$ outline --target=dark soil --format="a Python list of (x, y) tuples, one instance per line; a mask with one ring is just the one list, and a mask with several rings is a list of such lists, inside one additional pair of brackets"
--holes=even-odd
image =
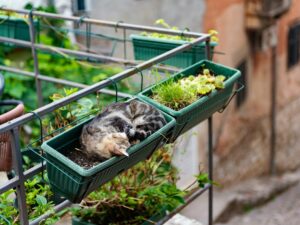
[(90, 169), (90, 168), (95, 166), (103, 161), (97, 158), (93, 157), (94, 158), (89, 157), (82, 151), (78, 148), (69, 151), (64, 155), (74, 162), (85, 169)]

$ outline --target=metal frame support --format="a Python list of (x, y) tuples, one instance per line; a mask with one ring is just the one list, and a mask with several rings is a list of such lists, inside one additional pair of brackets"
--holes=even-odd
[(275, 175), (276, 171), (276, 113), (276, 103), (277, 83), (277, 73), (276, 64), (277, 58), (276, 54), (277, 50), (276, 46), (271, 47), (271, 67), (272, 65), (271, 72), (271, 105), (270, 112), (271, 116), (270, 117), (271, 128), (270, 141), (270, 163), (269, 167), (270, 173), (271, 175)]
[[(212, 182), (213, 180), (213, 124), (212, 115), (208, 120), (208, 164), (209, 178)], [(213, 224), (213, 185), (212, 183), (210, 187), (209, 187), (208, 206), (209, 210), (208, 211), (208, 224), (211, 225)]]
[(34, 46), (35, 42), (35, 33), (36, 35), (34, 24), (32, 11), (30, 11), (29, 16), (29, 24), (30, 34), (31, 44), (32, 54), (34, 61), (34, 67), (35, 81), (37, 93), (38, 105), (40, 108), (43, 104), (43, 98), (42, 94), (41, 79), (40, 81), (38, 77), (39, 73), (39, 68), (36, 49)]
[(22, 165), (22, 158), (20, 153), (19, 132), (17, 126), (10, 131), (11, 137), (11, 139), (13, 159), (14, 170), (18, 179), (18, 183), (16, 186), (16, 192), (18, 203), (18, 207), (20, 216), (20, 220), (22, 225), (28, 225), (28, 216), (26, 202), (25, 183), (24, 185), (25, 180)]

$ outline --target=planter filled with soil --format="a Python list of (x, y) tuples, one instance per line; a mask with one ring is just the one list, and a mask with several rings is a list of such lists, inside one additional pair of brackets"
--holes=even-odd
[[(174, 40), (159, 38), (149, 37), (141, 35), (131, 35), (130, 37), (132, 41), (133, 45), (134, 54), (135, 60), (148, 60), (152, 58), (162, 54), (179, 46), (188, 43), (188, 41), (182, 40)], [(168, 65), (175, 66), (180, 68), (184, 68), (196, 63), (201, 60), (206, 59), (205, 52), (205, 43), (201, 43), (194, 46), (190, 49), (177, 54), (174, 56), (162, 62), (163, 63)], [(215, 41), (210, 43), (211, 53), (212, 58), (213, 54), (214, 47), (218, 45)]]
[(53, 191), (58, 193), (73, 202), (79, 202), (86, 196), (101, 185), (107, 182), (123, 171), (131, 167), (140, 161), (145, 159), (150, 156), (158, 148), (165, 142), (164, 139), (172, 130), (175, 124), (175, 122), (173, 118), (165, 113), (163, 113), (167, 124), (139, 143), (131, 146), (127, 150), (129, 157), (124, 156), (114, 157), (101, 162), (96, 159), (87, 158), (80, 150), (79, 139), (83, 126), (92, 120), (92, 118), (66, 131), (43, 143), (41, 147), (45, 150), (47, 161), (47, 171), (50, 184)]
[[(240, 72), (237, 70), (205, 60), (203, 60), (175, 74), (171, 77), (161, 82), (150, 87), (139, 94), (139, 97), (155, 107), (175, 118), (176, 122), (171, 141), (174, 141), (177, 137), (198, 124), (202, 121), (210, 117), (214, 113), (219, 110), (222, 109), (229, 99), (233, 92), (233, 88), (235, 83), (240, 76)], [(189, 77), (198, 76), (199, 74), (208, 72), (212, 74), (207, 79), (213, 82), (217, 82), (215, 87), (211, 88), (211, 84), (209, 84), (199, 91), (199, 94), (192, 100), (190, 104), (185, 104), (172, 102), (173, 94), (176, 93), (176, 97), (180, 99), (182, 98), (178, 94), (181, 90), (184, 98), (185, 97), (189, 98), (187, 89), (176, 86), (177, 85), (181, 85), (181, 79), (189, 79)], [(168, 84), (175, 84), (175, 88), (179, 88), (180, 90), (175, 89), (171, 90), (164, 90), (170, 100), (164, 104), (158, 101), (159, 98), (156, 95), (160, 87), (166, 88)], [(218, 78), (223, 78), (219, 80), (224, 83), (219, 83)], [(206, 92), (205, 88), (211, 89)], [(201, 80), (203, 78), (196, 78)]]

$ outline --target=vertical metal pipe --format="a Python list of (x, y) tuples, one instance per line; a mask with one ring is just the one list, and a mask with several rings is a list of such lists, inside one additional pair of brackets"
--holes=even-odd
[(271, 113), (270, 120), (271, 125), (270, 144), (270, 172), (271, 175), (275, 175), (276, 171), (276, 166), (275, 162), (276, 158), (276, 102), (277, 82), (277, 70), (276, 65), (277, 57), (276, 55), (277, 49), (276, 45), (271, 48), (271, 102), (270, 115)]
[(210, 42), (210, 38), (205, 42), (206, 44), (205, 48), (206, 52), (206, 59), (211, 60), (211, 53)]
[[(208, 166), (209, 178), (212, 182), (213, 180), (213, 128), (212, 115), (208, 120)], [(211, 185), (209, 189), (208, 206), (208, 224), (211, 225), (213, 224), (213, 185)]]
[[(212, 182), (213, 180), (213, 133), (212, 120), (212, 116), (208, 118), (208, 168), (209, 178)], [(211, 185), (209, 189), (208, 204), (208, 225), (212, 225), (213, 223), (213, 185)], [(211, 52), (210, 43), (210, 39), (209, 37), (206, 41), (206, 47), (205, 45), (206, 55), (206, 59), (211, 60)]]
[(127, 59), (127, 54), (126, 39), (126, 28), (124, 28), (123, 31), (123, 38), (124, 52), (124, 59)]
[(18, 204), (19, 213), (20, 217), (20, 221), (22, 225), (28, 225), (29, 223), (28, 218), (28, 214), (26, 205), (26, 201), (25, 186), (24, 184), (25, 180), (22, 165), (22, 158), (20, 149), (19, 138), (19, 132), (17, 127), (10, 131), (12, 152), (13, 158), (13, 160), (14, 170), (17, 176), (18, 180), (18, 184), (16, 187), (16, 193)]
[(31, 44), (32, 54), (34, 61), (34, 68), (35, 78), (35, 82), (37, 93), (38, 105), (39, 107), (43, 106), (43, 98), (42, 94), (41, 79), (40, 81), (38, 77), (39, 73), (39, 68), (38, 64), (37, 53), (34, 45), (35, 43), (35, 30), (33, 17), (32, 12), (32, 10), (29, 14), (29, 24), (30, 32)]

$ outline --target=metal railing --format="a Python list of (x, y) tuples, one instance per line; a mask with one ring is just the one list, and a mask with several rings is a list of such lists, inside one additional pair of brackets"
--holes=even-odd
[[(40, 107), (32, 113), (28, 113), (9, 122), (0, 125), (0, 133), (8, 131), (10, 132), (13, 155), (13, 163), (16, 176), (0, 187), (0, 194), (5, 192), (15, 187), (17, 193), (18, 207), (21, 225), (36, 224), (49, 216), (49, 214), (42, 215), (33, 221), (29, 221), (26, 206), (26, 196), (24, 182), (28, 179), (39, 173), (45, 168), (41, 163), (23, 172), (19, 132), (18, 127), (32, 120), (36, 119), (36, 115), (41, 117), (82, 97), (99, 91), (113, 96), (115, 92), (105, 89), (106, 87), (151, 67), (185, 50), (189, 49), (193, 46), (201, 42), (206, 42), (206, 57), (210, 59), (210, 35), (186, 31), (178, 31), (152, 27), (131, 24), (120, 22), (113, 22), (79, 17), (67, 16), (30, 10), (17, 10), (1, 8), (1, 10), (23, 14), (29, 16), (29, 24), (31, 40), (30, 42), (12, 39), (13, 38), (0, 37), (0, 42), (10, 43), (31, 48), (34, 61), (34, 72), (28, 72), (15, 68), (4, 66), (0, 66), (0, 70), (12, 72), (25, 76), (34, 77), (36, 86), (38, 102)], [(182, 35), (195, 38), (191, 42), (182, 45), (167, 52), (142, 63), (138, 64), (134, 61), (125, 59), (121, 59), (80, 51), (61, 48), (35, 43), (35, 28), (33, 22), (33, 16), (44, 17), (56, 19), (70, 20), (71, 21), (109, 27), (117, 29), (123, 29), (123, 36), (125, 41), (127, 30), (157, 32), (174, 35)], [(51, 77), (40, 74), (37, 55), (37, 50), (45, 50), (53, 52), (60, 51), (67, 55), (82, 56), (110, 62), (121, 63), (125, 65), (134, 65), (134, 67), (125, 70), (107, 79), (89, 86), (71, 81)], [(42, 106), (41, 82), (51, 82), (81, 88), (78, 92), (46, 105)], [(208, 171), (210, 179), (212, 179), (213, 168), (212, 163), (212, 119), (210, 116), (209, 121), (209, 171)], [(212, 225), (212, 196), (213, 192), (212, 185), (205, 188), (209, 190), (209, 197), (208, 201), (209, 207), (209, 225)], [(71, 203), (67, 200), (55, 206), (54, 210), (57, 212), (71, 205)], [(126, 56), (126, 44), (124, 40), (124, 56)], [(129, 96), (125, 93), (122, 93), (124, 97)], [(165, 67), (156, 66), (159, 68), (167, 69)], [(200, 190), (197, 195), (202, 194)]]

